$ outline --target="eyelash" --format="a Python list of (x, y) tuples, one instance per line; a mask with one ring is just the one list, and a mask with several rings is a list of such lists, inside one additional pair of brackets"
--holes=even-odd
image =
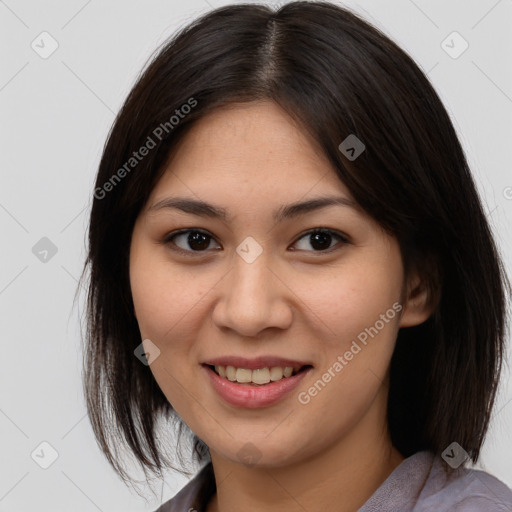
[[(200, 233), (214, 240), (216, 239), (207, 232), (201, 229), (189, 228), (170, 233), (164, 237), (161, 243), (167, 246), (172, 250), (188, 257), (196, 257), (202, 253), (205, 253), (209, 250), (200, 251), (186, 250), (179, 247), (173, 241), (177, 236), (189, 233)], [(319, 233), (331, 235), (339, 239), (341, 242), (338, 247), (336, 245), (326, 250), (312, 251), (304, 251), (309, 252), (318, 253), (319, 255), (328, 254), (337, 250), (341, 249), (342, 246), (350, 243), (347, 236), (335, 230), (319, 227), (310, 230), (300, 235), (294, 243), (294, 245), (303, 238), (309, 235)]]

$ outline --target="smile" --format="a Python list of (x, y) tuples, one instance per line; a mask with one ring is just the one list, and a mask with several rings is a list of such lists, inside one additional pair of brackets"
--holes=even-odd
[[(208, 380), (214, 392), (226, 403), (232, 406), (246, 408), (259, 408), (269, 406), (282, 400), (292, 392), (312, 369), (313, 365), (304, 365), (297, 368), (289, 367), (265, 367), (250, 369), (231, 366), (202, 364), (201, 368), (206, 372)], [(233, 379), (229, 380), (228, 375)]]
[(258, 368), (253, 370), (246, 368), (237, 368), (233, 366), (211, 365), (210, 368), (221, 377), (226, 379), (232, 382), (236, 382), (240, 384), (259, 385), (265, 385), (271, 382), (276, 382), (295, 375), (310, 365), (305, 365), (298, 369), (289, 366), (283, 367), (278, 366)]

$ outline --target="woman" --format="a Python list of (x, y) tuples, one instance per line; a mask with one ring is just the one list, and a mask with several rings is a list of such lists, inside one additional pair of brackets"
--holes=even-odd
[(293, 2), (275, 12), (264, 6), (234, 5), (214, 10), (181, 31), (155, 57), (131, 91), (109, 135), (98, 171), (89, 231), (90, 286), (84, 387), (95, 435), (108, 460), (125, 480), (129, 480), (117, 452), (124, 443), (144, 469), (159, 474), (174, 463), (169, 453), (172, 420), (178, 425), (178, 456), (204, 464), (196, 477), (158, 511), (303, 510), (341, 511), (512, 510), (512, 491), (492, 475), (465, 468), (466, 461), (477, 461), (489, 423), (504, 351), (506, 309), (505, 290), (510, 288), (463, 153), (450, 120), (435, 91), (414, 62), (387, 37), (354, 14), (330, 3)]

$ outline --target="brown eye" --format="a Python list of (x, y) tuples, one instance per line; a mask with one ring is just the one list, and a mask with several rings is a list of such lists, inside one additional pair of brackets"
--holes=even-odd
[(326, 229), (318, 229), (318, 228), (308, 232), (300, 237), (299, 240), (305, 239), (306, 243), (303, 245), (307, 246), (299, 249), (308, 251), (307, 245), (309, 244), (314, 250), (308, 252), (329, 252), (337, 245), (331, 246), (332, 242), (336, 239), (341, 240), (342, 245), (348, 243), (348, 239), (344, 236), (334, 231)]
[(164, 243), (174, 245), (173, 249), (184, 253), (205, 252), (208, 248), (213, 238), (212, 236), (202, 231), (196, 230), (184, 230), (173, 234), (165, 238)]
[[(163, 244), (167, 245), (173, 250), (189, 256), (194, 256), (200, 253), (208, 253), (211, 242), (215, 239), (209, 233), (196, 229), (183, 230), (167, 235), (163, 241)], [(304, 239), (303, 247), (298, 249), (302, 251), (320, 253), (328, 253), (348, 243), (347, 237), (338, 232), (329, 229), (321, 228), (316, 228), (302, 235), (294, 245), (297, 245), (300, 240)], [(314, 249), (309, 250), (308, 245)], [(337, 239), (338, 243), (333, 244)]]

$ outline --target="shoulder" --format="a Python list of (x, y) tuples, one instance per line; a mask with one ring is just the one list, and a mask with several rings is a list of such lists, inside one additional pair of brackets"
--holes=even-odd
[(204, 512), (207, 504), (210, 498), (214, 493), (216, 488), (213, 470), (211, 462), (203, 467), (174, 497), (160, 506), (155, 512)]
[(479, 512), (512, 512), (512, 490), (496, 477), (484, 471), (462, 467), (455, 469), (449, 468), (442, 458), (433, 456), (433, 463), (420, 500), (421, 504), (418, 508), (418, 512), (428, 511)]
[(454, 479), (447, 485), (446, 490), (454, 497), (452, 510), (456, 512), (508, 512), (512, 511), (512, 491), (508, 486), (492, 475), (484, 471), (472, 469), (463, 469), (459, 477)]
[(427, 451), (421, 451), (407, 458), (398, 466), (358, 512), (512, 512), (512, 490), (497, 478), (486, 472), (462, 467), (453, 469), (439, 456)]

